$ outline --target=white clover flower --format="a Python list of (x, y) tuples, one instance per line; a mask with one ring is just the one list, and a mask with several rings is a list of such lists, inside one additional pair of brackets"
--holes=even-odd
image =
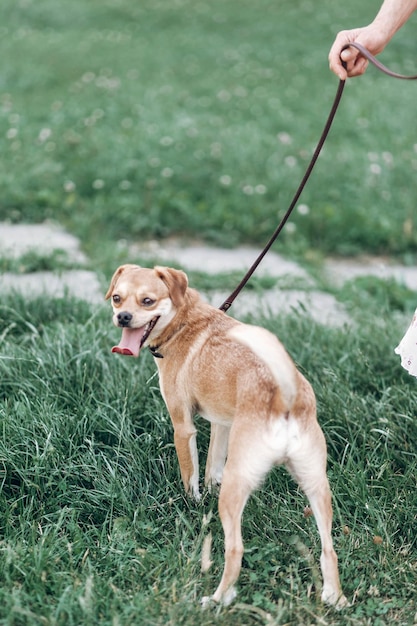
[(119, 188), (124, 191), (130, 189), (131, 185), (131, 182), (128, 180), (121, 180), (119, 184)]
[(160, 164), (161, 163), (159, 158), (157, 157), (151, 157), (148, 162), (151, 167), (158, 167)]
[(164, 146), (168, 146), (172, 145), (174, 141), (172, 137), (168, 136), (165, 136), (161, 138), (159, 143)]
[(225, 90), (220, 90), (217, 94), (217, 98), (223, 102), (227, 102), (231, 99), (231, 95), (229, 91)]
[(299, 204), (297, 207), (297, 212), (302, 215), (307, 215), (310, 211), (310, 209), (308, 205), (304, 204)]
[(97, 179), (93, 181), (92, 186), (95, 190), (99, 190), (104, 188), (105, 184), (104, 180), (100, 179)]
[(84, 73), (81, 79), (83, 83), (89, 83), (93, 81), (94, 81), (95, 77), (96, 77), (94, 73), (92, 72), (87, 72), (85, 73)]
[(64, 184), (64, 191), (68, 193), (74, 192), (76, 188), (76, 186), (74, 182), (72, 181), (66, 181)]
[(222, 185), (225, 186), (230, 186), (230, 185), (232, 182), (232, 178), (228, 175), (222, 175), (219, 180)]
[(296, 224), (293, 222), (287, 222), (285, 226), (285, 229), (287, 233), (292, 234), (296, 231)]
[(39, 132), (38, 139), (39, 141), (43, 143), (44, 142), (51, 137), (52, 133), (52, 130), (48, 128), (44, 128)]
[(280, 132), (279, 134), (278, 132), (277, 138), (279, 141), (281, 143), (285, 145), (290, 145), (292, 142), (292, 137), (286, 132)]
[(253, 186), (249, 185), (245, 185), (243, 188), (243, 193), (245, 193), (247, 195), (253, 195), (254, 191), (254, 190)]
[(11, 128), (7, 131), (6, 135), (7, 139), (14, 139), (17, 135), (18, 134), (18, 130), (15, 128)]
[(266, 186), (262, 184), (259, 184), (255, 186), (255, 192), (260, 195), (264, 195), (267, 191), (267, 187)]
[(380, 175), (381, 173), (381, 166), (377, 163), (371, 163), (370, 168), (371, 173), (376, 175)]
[(174, 172), (173, 172), (172, 168), (168, 167), (165, 167), (161, 172), (162, 177), (166, 178), (170, 178), (172, 177)]
[(287, 156), (284, 160), (285, 164), (289, 167), (294, 167), (297, 165), (297, 161), (296, 157), (292, 156)]
[(216, 157), (220, 157), (222, 152), (222, 145), (218, 142), (214, 142), (210, 147), (211, 152), (211, 156)]
[(393, 165), (394, 159), (392, 153), (385, 151), (382, 154), (383, 159), (386, 164), (389, 165)]

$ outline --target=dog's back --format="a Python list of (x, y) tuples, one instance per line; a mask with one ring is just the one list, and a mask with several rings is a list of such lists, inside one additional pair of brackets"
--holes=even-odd
[(177, 400), (179, 396), (207, 419), (230, 424), (241, 415), (253, 414), (253, 419), (265, 420), (271, 417), (289, 413), (295, 407), (301, 386), (304, 393), (307, 382), (301, 385), (302, 376), (278, 338), (267, 330), (260, 327), (241, 323), (203, 301), (197, 292), (188, 288), (185, 298), (186, 304), (176, 317), (175, 328), (167, 328), (165, 332), (170, 338), (167, 343), (165, 336), (166, 358), (157, 361), (165, 399), (175, 393)]

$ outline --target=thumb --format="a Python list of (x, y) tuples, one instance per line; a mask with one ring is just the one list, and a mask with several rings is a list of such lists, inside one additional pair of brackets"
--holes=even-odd
[(347, 62), (352, 60), (358, 55), (358, 51), (352, 47), (348, 46), (341, 52), (340, 56), (342, 60)]

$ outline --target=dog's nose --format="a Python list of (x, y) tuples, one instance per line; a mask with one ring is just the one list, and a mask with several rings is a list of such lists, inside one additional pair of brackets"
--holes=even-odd
[(118, 313), (117, 318), (119, 326), (123, 327), (127, 327), (131, 321), (133, 316), (132, 315), (132, 314), (126, 311), (121, 311), (123, 312)]

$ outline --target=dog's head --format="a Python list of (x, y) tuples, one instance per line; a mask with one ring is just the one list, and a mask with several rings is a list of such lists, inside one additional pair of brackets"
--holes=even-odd
[(188, 283), (186, 274), (179, 270), (165, 267), (143, 268), (139, 266), (127, 264), (119, 267), (114, 274), (105, 297), (112, 300), (113, 314), (113, 321), (115, 325), (122, 328), (122, 338), (120, 344), (114, 347), (112, 351), (132, 356), (138, 356), (140, 349), (149, 343), (151, 336), (157, 337), (167, 326), (174, 317), (178, 309), (182, 306)]

